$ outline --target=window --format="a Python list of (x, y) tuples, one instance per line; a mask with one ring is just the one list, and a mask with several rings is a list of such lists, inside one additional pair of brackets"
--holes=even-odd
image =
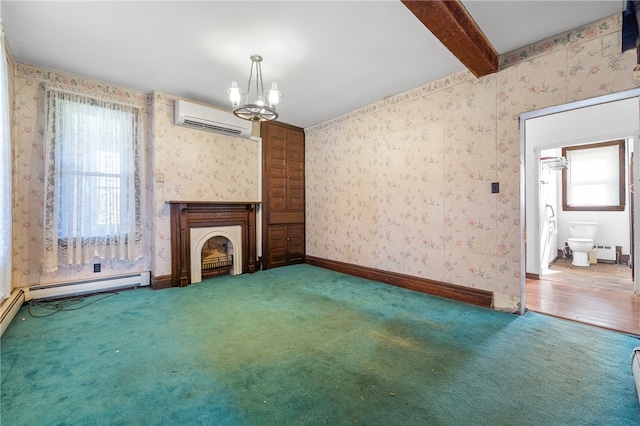
[(623, 140), (563, 148), (562, 154), (567, 160), (569, 169), (563, 170), (563, 211), (623, 211), (625, 207), (625, 146)]
[(45, 248), (45, 271), (56, 270), (58, 265), (69, 266), (89, 263), (95, 256), (107, 261), (124, 260), (133, 261), (142, 256), (144, 242), (142, 237), (141, 220), (141, 209), (139, 108), (95, 98), (61, 89), (49, 88), (46, 94), (47, 122), (45, 135), (46, 151)]

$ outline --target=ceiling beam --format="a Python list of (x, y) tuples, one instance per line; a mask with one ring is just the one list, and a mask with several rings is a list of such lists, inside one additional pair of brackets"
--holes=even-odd
[(471, 16), (460, 0), (428, 1), (402, 0), (402, 2), (440, 41), (464, 66), (478, 78), (498, 71), (499, 61), (499, 56), (487, 38)]

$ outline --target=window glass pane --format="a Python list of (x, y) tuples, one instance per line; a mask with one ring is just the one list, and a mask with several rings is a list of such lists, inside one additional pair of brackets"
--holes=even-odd
[(624, 209), (624, 194), (620, 194), (624, 189), (624, 167), (620, 167), (623, 162), (623, 141), (613, 141), (590, 146), (568, 147), (562, 150), (568, 161), (568, 170), (564, 171), (565, 180), (563, 182), (563, 206), (566, 210), (574, 207), (582, 209)]
[(619, 179), (618, 172), (618, 146), (610, 146), (604, 147), (568, 151), (568, 161), (570, 165), (569, 171), (571, 184), (610, 184), (617, 185)]
[(608, 185), (600, 184), (594, 184), (592, 185), (572, 185), (572, 200), (571, 204), (577, 206), (588, 206), (599, 205), (603, 206), (610, 205), (616, 205), (618, 201), (617, 192), (613, 195)]
[[(60, 143), (61, 179), (59, 194), (58, 227), (59, 237), (66, 238), (70, 235), (99, 236), (114, 234), (120, 229), (128, 227), (128, 215), (121, 212), (121, 185), (129, 180), (122, 174), (121, 133), (131, 128), (131, 124), (135, 118), (131, 112), (114, 110), (89, 103), (60, 100)], [(92, 204), (85, 210), (94, 212), (91, 216), (79, 218), (83, 213), (74, 214), (71, 206), (77, 205), (72, 199), (78, 197), (81, 192), (83, 203)]]

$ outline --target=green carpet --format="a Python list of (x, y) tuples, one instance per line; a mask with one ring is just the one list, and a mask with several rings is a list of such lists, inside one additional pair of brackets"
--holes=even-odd
[[(306, 265), (298, 265), (234, 277), (226, 275), (180, 289), (124, 291), (102, 300), (100, 295), (86, 298), (83, 309), (63, 311), (45, 318), (32, 318), (24, 305), (1, 340), (1, 420), (3, 425), (104, 424), (187, 425), (397, 425), (420, 424), (445, 425), (632, 425), (640, 423), (640, 410), (630, 365), (632, 349), (640, 344), (636, 337), (532, 313), (518, 316), (462, 304)], [(38, 316), (50, 313), (34, 305), (30, 311)]]

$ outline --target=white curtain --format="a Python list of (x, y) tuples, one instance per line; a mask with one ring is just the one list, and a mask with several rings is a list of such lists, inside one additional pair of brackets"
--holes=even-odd
[(49, 272), (56, 270), (59, 265), (65, 267), (88, 264), (95, 256), (112, 265), (115, 261), (134, 261), (144, 255), (145, 247), (142, 225), (142, 200), (140, 116), (141, 112), (139, 108), (70, 91), (63, 88), (49, 86), (46, 91), (45, 166), (44, 271)]
[(0, 45), (1, 49), (0, 66), (0, 237), (1, 253), (0, 276), (1, 283), (0, 292), (0, 301), (4, 301), (10, 295), (12, 288), (12, 186), (11, 182), (12, 164), (10, 130), (10, 111), (8, 83), (7, 62), (4, 43), (4, 33), (0, 25)]

